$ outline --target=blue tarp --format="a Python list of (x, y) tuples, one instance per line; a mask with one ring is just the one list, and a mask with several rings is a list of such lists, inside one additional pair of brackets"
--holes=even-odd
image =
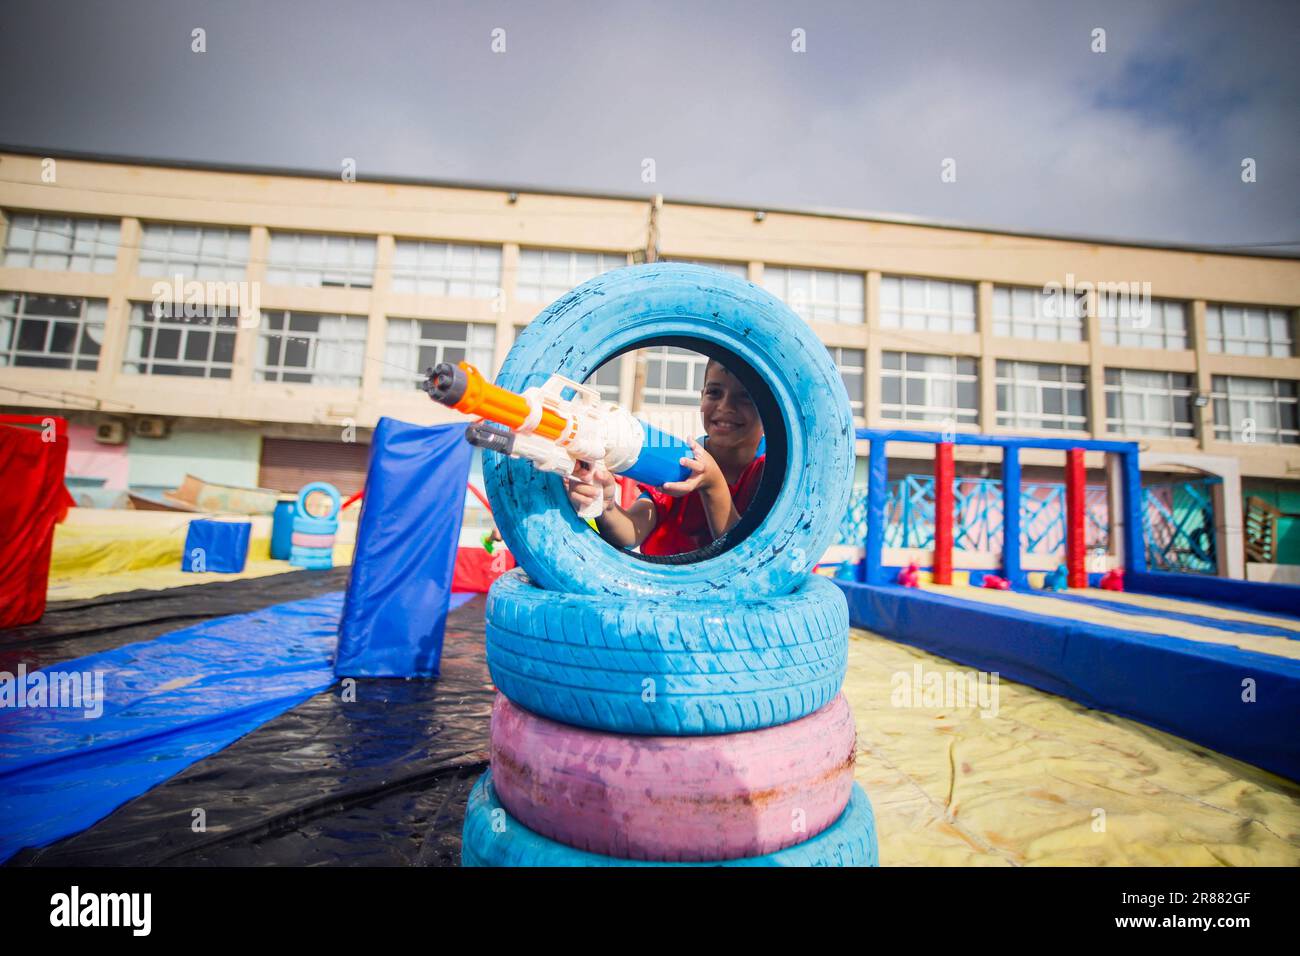
[(947, 658), (1078, 701), (1087, 706), (1130, 717), (1297, 781), (1300, 775), (1300, 661), (1227, 646), (1090, 624), (1070, 619), (987, 605), (894, 585), (873, 585), (836, 581), (847, 596), (852, 625), (923, 648)]
[(419, 426), (381, 417), (373, 437), (362, 512), (341, 627), (336, 672), (339, 676), (396, 677), (437, 676), (473, 449), (464, 439), (465, 425)]
[(241, 573), (244, 569), (249, 548), (251, 525), (248, 521), (232, 522), (198, 519), (194, 519), (189, 522), (182, 558), (182, 570), (188, 572)]
[[(0, 707), (0, 862), (25, 846), (42, 846), (87, 827), (131, 799), (334, 683), (331, 664), (344, 595), (335, 593), (214, 620), (145, 641), (38, 670), (46, 683), (54, 675), (92, 675), (84, 682), (93, 687), (102, 679), (102, 713), (94, 717), (95, 703), (82, 698), (83, 707)], [(27, 675), (27, 701), (33, 701), (33, 675)], [(18, 689), (16, 674), (7, 691)]]

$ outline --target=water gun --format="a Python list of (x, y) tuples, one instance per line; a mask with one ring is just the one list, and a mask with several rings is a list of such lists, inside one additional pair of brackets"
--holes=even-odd
[[(466, 430), (466, 439), (474, 446), (531, 461), (536, 468), (572, 480), (577, 466), (603, 464), (610, 472), (653, 487), (688, 478), (693, 473), (679, 462), (682, 457), (694, 457), (689, 444), (637, 418), (614, 402), (603, 401), (595, 389), (555, 374), (543, 384), (518, 394), (490, 383), (475, 367), (463, 361), (455, 366), (444, 362), (429, 370), (423, 387), (432, 400), (477, 418)], [(603, 490), (599, 490), (596, 500), (578, 515), (591, 519), (604, 512)]]

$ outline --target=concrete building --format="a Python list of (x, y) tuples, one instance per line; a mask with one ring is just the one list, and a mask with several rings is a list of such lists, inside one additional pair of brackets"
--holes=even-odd
[[(1234, 252), (1012, 233), (873, 217), (417, 182), (371, 182), (257, 170), (211, 169), (0, 152), (0, 404), (10, 411), (56, 410), (74, 422), (71, 479), (84, 481), (87, 502), (107, 503), (118, 490), (174, 488), (187, 473), (227, 484), (293, 488), (307, 475), (359, 486), (370, 429), (382, 414), (429, 424), (453, 417), (416, 390), (423, 367), (465, 358), (495, 373), (520, 328), (559, 294), (597, 273), (646, 257), (698, 261), (747, 277), (784, 298), (811, 326), (836, 358), (859, 423), (1013, 433), (1129, 438), (1170, 462), (1197, 455), (1236, 460), (1244, 491), (1283, 512), (1276, 562), (1300, 562), (1300, 525), (1284, 516), (1300, 510), (1300, 359), (1296, 353), (1300, 260)], [(661, 350), (605, 368), (595, 379), (603, 392), (634, 406), (695, 405), (702, 360)], [(967, 473), (987, 472), (988, 461), (962, 451)], [(1025, 461), (1051, 472), (1060, 465), (1049, 456)]]

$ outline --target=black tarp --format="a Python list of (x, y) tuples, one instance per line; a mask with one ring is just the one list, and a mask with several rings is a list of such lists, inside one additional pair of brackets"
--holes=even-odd
[[(55, 865), (456, 865), (459, 857), (460, 832), (468, 790), (487, 764), (488, 732), (493, 694), (483, 652), (483, 598), (476, 598), (449, 614), (440, 677), (433, 680), (357, 679), (354, 701), (345, 702), (343, 684), (319, 694), (129, 802), (84, 831), (38, 850), (23, 850), (8, 861), (10, 866)], [(0, 634), (0, 670), (23, 660), (32, 668), (151, 638), (200, 621), (343, 589), (347, 568), (324, 572), (303, 572), (154, 592), (143, 591), (51, 605), (42, 623)], [(207, 830), (195, 831), (200, 810)]]

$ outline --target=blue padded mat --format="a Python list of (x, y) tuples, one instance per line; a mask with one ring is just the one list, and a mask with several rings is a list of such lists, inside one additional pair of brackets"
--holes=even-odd
[[(1300, 632), (1283, 627), (1258, 623), (1226, 620), (1194, 613), (1196, 602), (1187, 602), (1188, 612), (1173, 612), (1160, 609), (1138, 606), (1074, 593), (1033, 590), (1034, 596), (1049, 596), (1061, 600), (1074, 602), (1131, 615), (1157, 617), (1232, 632), (1282, 637), (1294, 640), (1300, 639)], [(1230, 610), (1246, 610), (1239, 607), (1213, 605)], [(1170, 600), (1183, 600), (1178, 597)]]
[(230, 617), (220, 618), (142, 642), (65, 662), (37, 673), (46, 674), (103, 674), (102, 714), (87, 718), (81, 709), (42, 707), (0, 707), (0, 862), (24, 847), (42, 846), (87, 827), (116, 808), (334, 683), (332, 664), (344, 594), (337, 592)]
[[(848, 599), (851, 625), (923, 648), (954, 661), (987, 670), (1093, 707), (1138, 720), (1294, 780), (1300, 780), (1300, 739), (1294, 732), (1300, 724), (1300, 661), (1228, 646), (1117, 628), (969, 601), (955, 596), (894, 586), (836, 582)], [(1247, 678), (1256, 691), (1248, 702), (1242, 690)]]

